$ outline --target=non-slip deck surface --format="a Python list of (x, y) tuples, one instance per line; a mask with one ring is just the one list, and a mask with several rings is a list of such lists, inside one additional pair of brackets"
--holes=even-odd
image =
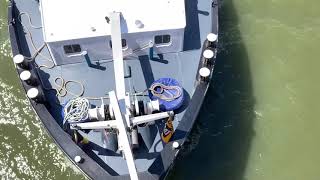
[[(178, 53), (172, 53), (160, 55), (155, 55), (152, 60), (148, 56), (134, 57), (130, 57), (125, 60), (125, 71), (128, 76), (125, 80), (126, 84), (127, 92), (144, 91), (153, 81), (163, 77), (168, 77), (177, 79), (183, 87), (186, 98), (185, 107), (193, 93), (197, 69), (201, 52), (200, 48), (208, 33), (211, 31), (209, 21), (211, 17), (210, 13), (211, 1), (199, 2), (189, 0), (186, 1), (187, 21), (187, 25), (185, 35), (185, 51)], [(88, 64), (88, 61), (84, 58), (82, 63), (58, 66), (51, 68), (42, 67), (38, 70), (45, 88), (59, 88), (54, 82), (56, 78), (62, 78), (66, 81), (70, 80), (80, 82), (84, 87), (84, 92), (83, 96), (90, 97), (95, 97), (106, 96), (108, 92), (115, 89), (113, 62), (109, 60), (102, 60), (98, 63)], [(128, 174), (125, 161), (121, 156), (115, 154), (111, 155), (104, 152), (104, 147), (101, 138), (101, 132), (92, 131), (86, 135), (92, 143), (85, 148), (89, 152), (93, 152), (92, 156), (102, 163), (106, 163), (111, 169), (106, 168), (112, 174)], [(156, 133), (153, 144), (149, 151), (143, 149), (138, 151), (136, 158), (136, 163), (138, 171), (146, 171), (163, 147), (158, 130), (163, 124), (160, 122), (153, 126)], [(57, 103), (56, 92), (53, 90), (44, 90), (50, 104), (49, 110), (58, 123), (62, 121), (60, 104), (62, 104), (73, 97), (69, 92), (63, 97), (59, 97), (59, 104)], [(38, 5), (36, 1), (32, 1), (27, 5), (24, 3), (17, 3), (18, 9), (22, 9), (29, 14), (33, 24), (41, 26), (41, 21), (38, 9)], [(27, 15), (22, 15), (21, 20), (23, 24), (30, 32), (35, 46), (40, 47), (43, 43), (42, 29), (35, 29), (30, 26)], [(18, 35), (21, 42), (23, 51), (25, 56), (29, 56), (33, 55), (35, 51), (30, 40), (30, 35), (21, 32)], [(51, 66), (50, 57), (46, 46), (36, 58), (36, 63)], [(80, 92), (81, 85), (77, 83), (71, 82), (66, 87), (67, 90), (76, 94)], [(182, 108), (176, 116), (174, 122), (174, 127), (177, 126), (184, 112)], [(101, 104), (101, 100), (92, 100), (91, 103), (97, 105)], [(108, 103), (108, 99), (105, 99), (105, 103)]]

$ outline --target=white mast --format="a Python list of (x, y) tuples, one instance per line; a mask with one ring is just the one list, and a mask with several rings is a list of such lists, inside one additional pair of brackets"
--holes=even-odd
[(111, 33), (114, 68), (116, 88), (116, 93), (113, 91), (109, 92), (110, 101), (110, 105), (112, 108), (114, 114), (115, 120), (101, 121), (93, 122), (77, 123), (73, 123), (71, 126), (72, 129), (104, 129), (115, 128), (119, 130), (118, 141), (121, 149), (125, 157), (127, 164), (131, 180), (138, 180), (138, 175), (134, 161), (133, 154), (131, 148), (131, 138), (127, 130), (133, 126), (154, 121), (175, 115), (173, 111), (163, 112), (135, 117), (130, 117), (130, 112), (127, 108), (130, 104), (130, 99), (128, 102), (128, 96), (126, 96), (125, 89), (124, 73), (122, 48), (121, 37), (120, 13), (116, 12), (112, 12), (110, 16), (111, 28)]
[(111, 106), (112, 105), (116, 120), (118, 121), (118, 125), (120, 144), (124, 153), (129, 171), (130, 176), (132, 180), (138, 180), (137, 170), (136, 169), (131, 148), (130, 138), (128, 137), (126, 129), (130, 126), (130, 122), (129, 115), (126, 109), (125, 94), (125, 87), (123, 59), (122, 46), (120, 14), (119, 12), (114, 12), (110, 14), (111, 24), (111, 31), (112, 49), (114, 66), (114, 70), (116, 89), (117, 97), (113, 91), (109, 92)]
[(126, 122), (124, 118), (124, 113), (126, 112), (121, 111), (121, 110), (118, 103), (119, 102), (116, 96), (114, 91), (110, 91), (112, 92), (109, 92), (110, 102), (113, 108), (114, 113), (115, 117), (118, 122), (119, 137), (121, 140), (121, 145), (123, 149), (123, 152), (125, 156), (129, 172), (131, 180), (138, 180), (138, 176), (134, 161), (130, 143), (127, 133), (127, 130), (128, 126), (126, 126)]

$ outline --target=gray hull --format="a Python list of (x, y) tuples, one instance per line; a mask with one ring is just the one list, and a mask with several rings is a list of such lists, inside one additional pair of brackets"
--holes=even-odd
[[(211, 74), (207, 81), (201, 81), (198, 74), (199, 69), (204, 66), (202, 53), (207, 47), (206, 37), (208, 33), (218, 34), (218, 2), (209, 0), (186, 0), (187, 24), (185, 34), (184, 52), (156, 55), (152, 60), (147, 56), (128, 57), (125, 61), (125, 65), (130, 71), (125, 81), (128, 92), (132, 92), (133, 88), (138, 91), (144, 91), (154, 80), (164, 77), (176, 78), (183, 87), (186, 98), (184, 104), (176, 113), (174, 122), (175, 132), (169, 143), (165, 144), (161, 141), (160, 132), (163, 124), (158, 123), (147, 128), (138, 127), (143, 144), (135, 154), (135, 161), (139, 175), (139, 179), (164, 179), (170, 169), (174, 165), (174, 161), (181, 149), (172, 148), (173, 140), (183, 145), (194, 124), (208, 88), (214, 67), (214, 63), (209, 67)], [(110, 142), (106, 147), (101, 137), (101, 132), (93, 131), (81, 134), (90, 140), (89, 145), (80, 146), (75, 143), (67, 132), (62, 129), (61, 105), (71, 98), (70, 94), (57, 99), (56, 92), (48, 89), (55, 87), (55, 77), (62, 77), (67, 80), (82, 81), (85, 89), (84, 96), (97, 97), (104, 95), (115, 88), (113, 61), (103, 61), (89, 65), (85, 59), (80, 63), (57, 66), (53, 68), (39, 68), (32, 62), (30, 66), (42, 83), (38, 86), (43, 90), (46, 101), (42, 103), (38, 103), (30, 99), (30, 103), (44, 126), (56, 143), (72, 162), (87, 176), (92, 179), (130, 179), (125, 161), (119, 153), (113, 151), (114, 142)], [(32, 20), (32, 24), (41, 26), (41, 19), (37, 1), (31, 0), (17, 0), (9, 2), (8, 15), (8, 23), (13, 56), (20, 54), (30, 58), (36, 51), (33, 46), (40, 47), (44, 42), (41, 29), (32, 28), (28, 18), (24, 16), (19, 19), (22, 12), (27, 12)], [(50, 66), (50, 62), (46, 61), (43, 56), (49, 56), (48, 49), (44, 48), (41, 52), (42, 56), (36, 56), (35, 63)], [(77, 163), (73, 160), (75, 156), (80, 156), (85, 160), (81, 163)], [(68, 90), (77, 93), (79, 87), (72, 85)], [(32, 87), (22, 81), (22, 86), (26, 91)], [(25, 26), (29, 29), (32, 39), (29, 34), (25, 32)], [(91, 103), (98, 105), (100, 101), (96, 100)], [(21, 73), (22, 69), (17, 68), (17, 73)]]

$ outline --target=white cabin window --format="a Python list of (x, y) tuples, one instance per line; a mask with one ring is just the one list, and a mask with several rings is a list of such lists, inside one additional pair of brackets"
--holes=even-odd
[(64, 49), (65, 54), (69, 54), (80, 53), (81, 51), (81, 46), (78, 44), (74, 44), (70, 45), (66, 45), (63, 47)]
[(162, 44), (169, 44), (171, 41), (171, 36), (169, 35), (156, 35), (154, 40), (155, 44), (159, 45)]
[[(122, 48), (125, 49), (127, 48), (127, 44), (126, 39), (122, 39), (121, 42), (122, 44)], [(109, 43), (111, 49), (112, 47), (112, 41), (110, 39)]]

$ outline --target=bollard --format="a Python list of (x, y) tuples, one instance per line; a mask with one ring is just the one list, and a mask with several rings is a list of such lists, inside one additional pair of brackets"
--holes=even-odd
[(216, 48), (216, 44), (218, 37), (217, 35), (213, 33), (209, 33), (207, 36), (207, 40), (208, 42), (207, 47)]
[(203, 53), (204, 61), (204, 65), (211, 65), (214, 63), (212, 63), (214, 56), (214, 51), (210, 49), (206, 49), (206, 51), (205, 49)]
[(209, 79), (210, 73), (211, 75), (210, 69), (206, 67), (202, 67), (199, 71), (200, 81), (205, 82), (207, 82)]
[(23, 70), (20, 74), (20, 79), (25, 82), (27, 82), (25, 83), (31, 86), (37, 86), (38, 84), (37, 78), (36, 78), (34, 73), (33, 71), (25, 70), (24, 72)]
[(29, 69), (29, 65), (24, 56), (20, 54), (16, 55), (13, 57), (13, 60), (17, 67), (19, 67), (23, 69)]

